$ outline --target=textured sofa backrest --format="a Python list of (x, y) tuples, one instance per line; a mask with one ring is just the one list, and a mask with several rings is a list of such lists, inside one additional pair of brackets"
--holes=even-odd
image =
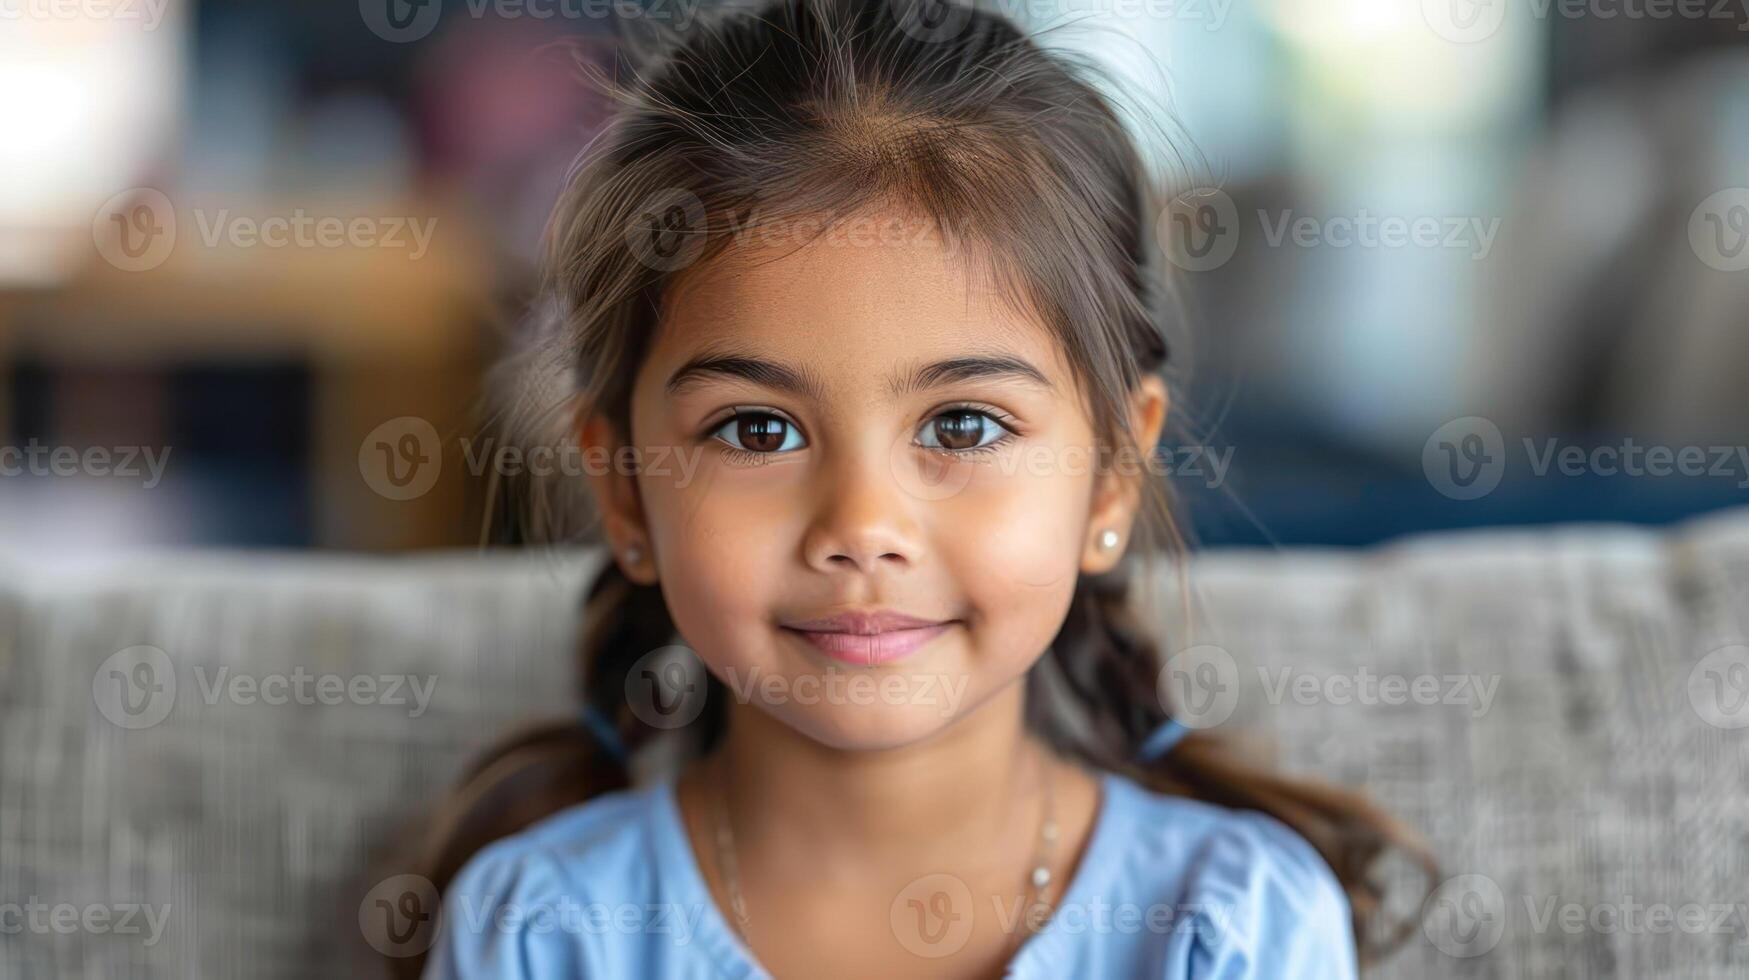
[(598, 556), (443, 557), (402, 560), (201, 554), (138, 559), (48, 573), (9, 564), (0, 602), (0, 900), (120, 907), (169, 905), (160, 934), (20, 934), (0, 943), (0, 976), (267, 977), (352, 976), (372, 954), (359, 925), (360, 901), (404, 844), (419, 816), (481, 747), (518, 722), (571, 709), (574, 672), (572, 642), (584, 577)]
[[(515, 723), (573, 711), (578, 598), (602, 555), (589, 552), (387, 559), (204, 553), (46, 567), (14, 555), (0, 560), (0, 903), (75, 909), (82, 922), (70, 931), (27, 928), (0, 941), (0, 976), (271, 977), (358, 975), (385, 941), (374, 903), (401, 882), (395, 861), (426, 810), (474, 754)], [(1144, 600), (1168, 656), (1161, 685), (1200, 723), (1253, 735), (1288, 769), (1363, 787), (1433, 840), (1449, 880), (1428, 904), (1429, 918), (1383, 975), (1742, 976), (1749, 963), (1749, 913), (1699, 932), (1644, 929), (1647, 906), (1728, 905), (1749, 897), (1749, 511), (1662, 531), (1597, 527), (1423, 537), (1368, 552), (1213, 553), (1192, 562), (1193, 609), (1170, 582)]]

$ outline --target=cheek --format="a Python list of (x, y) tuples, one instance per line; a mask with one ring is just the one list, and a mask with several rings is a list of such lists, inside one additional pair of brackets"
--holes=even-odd
[(944, 507), (940, 546), (981, 626), (995, 642), (1036, 655), (1054, 636), (1073, 594), (1078, 575), (1091, 490), (1091, 479), (1044, 465), (1031, 470), (1023, 463), (1012, 470), (977, 473)]
[(712, 481), (710, 474), (702, 469), (694, 486), (646, 483), (641, 490), (653, 535), (661, 587), (682, 637), (708, 664), (742, 663), (768, 645), (761, 642), (769, 628), (766, 619), (779, 604), (764, 584), (784, 582), (785, 551), (771, 544), (792, 533), (785, 525), (792, 508), (774, 506), (770, 496), (757, 494), (744, 485), (758, 481)]

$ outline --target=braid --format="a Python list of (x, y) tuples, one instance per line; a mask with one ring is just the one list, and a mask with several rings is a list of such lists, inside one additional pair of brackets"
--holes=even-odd
[(1384, 887), (1368, 875), (1380, 856), (1399, 847), (1435, 881), (1438, 865), (1413, 833), (1358, 793), (1338, 787), (1293, 779), (1246, 761), (1222, 738), (1204, 730), (1191, 730), (1168, 753), (1154, 760), (1138, 760), (1138, 750), (1149, 734), (1170, 718), (1155, 688), (1161, 661), (1158, 647), (1142, 627), (1127, 596), (1127, 575), (1120, 571), (1100, 576), (1082, 576), (1063, 626), (1052, 646), (1047, 677), (1060, 678), (1087, 730), (1079, 744), (1066, 739), (1042, 710), (1031, 718), (1055, 744), (1071, 743), (1074, 752), (1096, 766), (1122, 772), (1152, 790), (1191, 797), (1229, 807), (1262, 811), (1291, 826), (1319, 851), (1347, 892), (1362, 962), (1371, 963), (1402, 941), (1416, 927), (1413, 917), (1386, 926), (1381, 937), (1368, 929), (1384, 905)]
[(1135, 620), (1127, 603), (1128, 577), (1121, 568), (1103, 576), (1080, 576), (1066, 618), (1051, 646), (1048, 657), (1050, 670), (1080, 708), (1087, 731), (1078, 752), (1092, 762), (1104, 768), (1120, 767), (1138, 742), (1167, 717), (1153, 694), (1155, 649)]
[[(628, 681), (640, 661), (650, 652), (680, 642), (660, 586), (633, 583), (610, 559), (588, 592), (585, 604), (586, 629), (582, 643), (582, 701), (611, 720), (622, 744), (631, 755), (667, 729), (654, 728), (633, 708)], [(709, 747), (721, 733), (726, 719), (726, 688), (709, 672), (701, 672), (706, 688), (702, 695), (700, 714), (685, 726), (694, 740), (689, 751), (698, 752)]]
[(584, 606), (585, 629), (581, 642), (581, 701), (603, 713), (613, 723), (628, 751), (634, 751), (650, 734), (629, 709), (625, 693), (627, 678), (639, 658), (650, 651), (674, 642), (676, 632), (659, 587), (639, 585), (628, 578), (610, 556), (586, 595)]
[[(491, 842), (514, 833), (561, 809), (630, 785), (631, 775), (625, 762), (588, 727), (580, 710), (575, 718), (549, 721), (526, 727), (492, 746), (464, 772), (456, 792), (435, 817), (420, 866), (441, 893), (470, 857)], [(589, 588), (584, 603), (584, 628), (579, 647), (582, 701), (611, 721), (623, 744), (634, 751), (651, 733), (628, 708), (624, 685), (633, 666), (644, 653), (675, 641), (675, 629), (658, 587), (632, 583), (609, 557)], [(422, 968), (424, 955), (397, 960), (392, 966), (398, 976), (417, 977)], [(701, 727), (720, 729), (722, 697), (711, 697)]]

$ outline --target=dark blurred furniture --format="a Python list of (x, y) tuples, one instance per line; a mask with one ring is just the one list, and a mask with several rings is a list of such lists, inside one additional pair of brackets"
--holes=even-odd
[[(83, 384), (76, 396), (60, 400), (86, 414), (108, 412), (103, 424), (82, 433), (75, 421), (48, 435), (60, 443), (113, 445), (119, 437), (169, 445), (168, 474), (185, 479), (192, 467), (224, 484), (210, 495), (227, 507), (262, 507), (250, 519), (259, 526), (303, 525), (268, 543), (371, 549), (443, 546), (475, 542), (478, 529), (463, 525), (469, 478), (460, 465), (446, 466), (433, 489), (414, 500), (390, 500), (373, 491), (360, 473), (360, 443), (381, 423), (407, 415), (427, 420), (453, 450), (456, 438), (468, 432), (489, 343), (487, 334), (490, 263), (464, 217), (431, 200), (376, 203), (368, 212), (437, 219), (428, 252), (414, 260), (407, 249), (206, 245), (197, 227), (181, 227), (175, 249), (163, 265), (143, 272), (125, 272), (95, 260), (70, 282), (48, 290), (0, 292), (0, 388), (10, 365), (28, 364), (41, 384)], [(275, 424), (250, 401), (275, 393), (266, 385), (250, 386), (251, 372), (282, 368), (307, 380), (302, 437), (288, 441), (281, 432), (258, 431), (262, 444), (302, 446), (307, 455), (281, 470), (252, 459), (203, 458), (149, 420), (166, 396), (152, 379), (192, 369), (223, 379), (228, 369), (244, 383), (220, 391), (211, 429), (242, 418), (259, 427)], [(346, 213), (300, 199), (264, 213)], [(0, 389), (0, 445), (20, 419), (6, 417), (13, 399)], [(296, 493), (260, 494), (258, 483), (289, 477), (300, 489)], [(113, 378), (147, 379), (124, 393), (109, 390)], [(206, 212), (247, 210), (233, 202), (218, 202)], [(225, 440), (249, 439), (251, 432), (227, 431)], [(188, 489), (195, 481), (184, 480), (164, 492)]]

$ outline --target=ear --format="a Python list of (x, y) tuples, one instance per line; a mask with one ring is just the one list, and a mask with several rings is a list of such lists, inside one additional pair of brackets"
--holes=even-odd
[[(1144, 481), (1154, 478), (1153, 453), (1162, 431), (1169, 407), (1169, 396), (1163, 379), (1149, 373), (1143, 377), (1130, 396), (1130, 425), (1140, 457), (1127, 456), (1117, 459), (1098, 473), (1081, 564), (1082, 573), (1093, 575), (1104, 573), (1115, 567), (1124, 553), (1143, 495)], [(1107, 536), (1115, 533), (1115, 541)]]
[(586, 467), (591, 492), (601, 519), (604, 539), (615, 560), (629, 580), (642, 585), (656, 584), (657, 575), (652, 546), (634, 468), (626, 465), (620, 438), (613, 424), (602, 415), (591, 415), (580, 424), (578, 439), (585, 460), (593, 461), (594, 465)]

